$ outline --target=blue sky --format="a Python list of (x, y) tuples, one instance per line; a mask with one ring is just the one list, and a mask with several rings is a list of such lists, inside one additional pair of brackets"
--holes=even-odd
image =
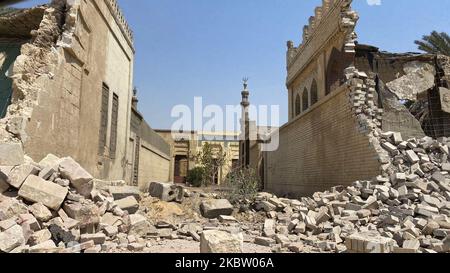
[[(287, 122), (287, 92), (285, 86), (286, 69), (285, 64), (286, 40), (293, 40), (297, 46), (302, 36), (301, 30), (313, 12), (315, 7), (321, 4), (322, 0), (118, 0), (135, 34), (136, 59), (135, 64), (135, 84), (139, 89), (140, 110), (153, 128), (170, 128), (174, 119), (170, 117), (172, 107), (178, 104), (193, 105), (194, 96), (202, 96), (204, 104), (233, 105), (240, 102), (241, 80), (245, 75), (250, 78), (251, 102), (256, 105), (281, 105), (281, 123)], [(354, 0), (353, 8), (361, 15), (357, 30), (360, 42), (375, 45), (384, 50), (396, 52), (417, 51), (413, 41), (434, 30), (449, 32), (450, 24), (448, 13), (450, 9), (450, 1), (446, 0), (425, 1), (421, 0), (382, 0), (380, 5), (368, 5), (367, 0)], [(48, 1), (29, 0), (19, 6), (30, 6)]]

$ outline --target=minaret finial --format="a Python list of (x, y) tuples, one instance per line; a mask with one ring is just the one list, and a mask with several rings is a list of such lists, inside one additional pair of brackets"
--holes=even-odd
[(248, 77), (244, 77), (243, 80), (244, 91), (245, 90), (247, 90), (248, 84), (249, 77), (248, 79)]

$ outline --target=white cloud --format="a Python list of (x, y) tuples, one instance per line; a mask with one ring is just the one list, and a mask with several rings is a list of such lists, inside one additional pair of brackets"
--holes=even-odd
[(382, 0), (367, 0), (367, 4), (371, 6), (378, 6), (382, 4)]

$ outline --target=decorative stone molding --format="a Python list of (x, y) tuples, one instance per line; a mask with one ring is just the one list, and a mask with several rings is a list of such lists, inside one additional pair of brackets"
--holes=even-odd
[(315, 15), (310, 17), (308, 25), (304, 26), (303, 31), (303, 41), (297, 48), (292, 41), (288, 42), (287, 58), (288, 78), (288, 83), (292, 80), (298, 72), (302, 70), (317, 53), (336, 33), (340, 33), (345, 37), (344, 48), (346, 53), (355, 53), (355, 41), (357, 36), (354, 30), (359, 17), (357, 13), (351, 9), (352, 0), (323, 0), (322, 6), (315, 9)]
[(124, 35), (129, 41), (132, 45), (134, 40), (133, 32), (128, 24), (128, 23), (125, 18), (122, 11), (119, 6), (117, 2), (117, 0), (104, 0), (108, 8), (109, 8), (121, 30)]

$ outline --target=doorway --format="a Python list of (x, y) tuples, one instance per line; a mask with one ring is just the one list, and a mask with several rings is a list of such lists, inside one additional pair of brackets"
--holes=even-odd
[(177, 183), (186, 183), (186, 181), (188, 170), (188, 160), (187, 156), (180, 155), (176, 155), (178, 156), (175, 156), (174, 171), (174, 182)]

